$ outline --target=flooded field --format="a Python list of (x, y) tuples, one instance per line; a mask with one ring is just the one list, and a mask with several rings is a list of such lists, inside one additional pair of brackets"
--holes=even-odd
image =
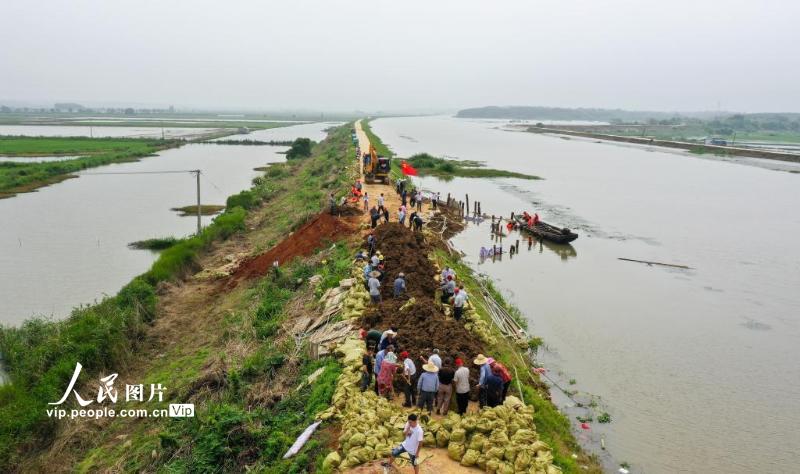
[[(422, 187), (481, 201), (484, 213), (508, 216), (511, 211), (537, 211), (545, 222), (569, 227), (581, 235), (571, 246), (527, 245), (526, 237), (515, 233), (504, 241), (504, 247), (521, 238), (521, 253), (512, 259), (481, 262), (477, 255), (481, 246), (492, 246), (488, 222), (471, 226), (453, 240), (474, 267), (492, 277), (529, 320), (531, 332), (544, 338), (549, 350), (540, 357), (552, 377), (567, 390), (595, 394), (614, 420), (608, 425), (591, 424), (592, 429), (578, 434), (585, 442), (605, 435), (605, 445), (617, 461), (630, 463), (632, 472), (663, 473), (681, 472), (706, 473), (795, 472), (800, 459), (797, 448), (800, 444), (800, 366), (795, 362), (800, 354), (800, 254), (793, 240), (800, 234), (800, 176), (761, 160), (740, 159), (729, 161), (658, 149), (506, 131), (501, 122), (432, 117), (378, 119), (372, 122), (373, 131), (401, 157), (422, 151), (458, 159), (486, 161), (488, 166), (542, 176), (542, 181), (454, 179), (446, 184), (431, 178), (421, 179)], [(687, 265), (687, 270), (622, 261), (618, 257)], [(574, 402), (563, 396), (556, 399), (565, 409)]]
[[(57, 137), (75, 136), (96, 137), (158, 138), (162, 138), (162, 128), (158, 127), (94, 126), (52, 125), (0, 125), (0, 135), (50, 136)], [(204, 128), (197, 128), (163, 127), (163, 134), (164, 138), (192, 138), (213, 132), (218, 129)]]
[[(190, 205), (196, 202), (195, 176), (191, 174), (148, 174), (132, 175), (99, 173), (144, 172), (201, 169), (201, 199), (204, 204), (224, 204), (228, 196), (250, 186), (251, 179), (259, 174), (253, 168), (272, 162), (283, 161), (285, 147), (190, 144), (176, 149), (170, 149), (141, 161), (93, 168), (72, 179), (9, 199), (0, 200), (0, 300), (0, 324), (16, 324), (33, 315), (51, 315), (57, 318), (66, 316), (73, 306), (90, 303), (106, 294), (113, 294), (134, 276), (146, 270), (157, 256), (153, 251), (128, 249), (127, 244), (134, 241), (155, 237), (188, 235), (195, 231), (197, 218), (180, 216), (169, 208)], [(281, 129), (285, 137), (321, 136), (328, 124), (316, 124), (316, 128), (306, 125)], [(212, 217), (203, 217), (206, 224)]]

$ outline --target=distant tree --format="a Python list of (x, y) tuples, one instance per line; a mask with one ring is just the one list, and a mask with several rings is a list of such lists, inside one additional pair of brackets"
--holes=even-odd
[(134, 109), (129, 107), (124, 110), (124, 113), (127, 115), (133, 115), (135, 113)]
[(304, 158), (311, 156), (311, 150), (314, 143), (308, 138), (297, 138), (293, 143), (286, 155), (287, 160), (299, 159)]

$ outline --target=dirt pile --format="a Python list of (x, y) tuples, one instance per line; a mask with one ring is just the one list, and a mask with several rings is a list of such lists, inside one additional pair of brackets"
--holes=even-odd
[[(437, 283), (433, 277), (438, 273), (432, 261), (426, 257), (432, 249), (419, 232), (414, 232), (396, 223), (381, 224), (376, 230), (377, 248), (384, 256), (387, 269), (381, 287), (383, 301), (379, 305), (368, 308), (362, 320), (362, 324), (382, 330), (391, 327), (398, 327), (398, 351), (407, 350), (420, 370), (419, 355), (427, 357), (433, 348), (439, 349), (442, 357), (461, 357), (469, 367), (472, 381), (477, 384), (478, 370), (470, 363), (476, 355), (484, 352), (483, 344), (460, 323), (445, 315), (436, 297)], [(407, 293), (399, 298), (393, 298), (393, 282), (400, 271), (406, 275)], [(402, 306), (413, 297), (414, 303), (401, 310)]]
[(273, 262), (277, 260), (280, 266), (284, 266), (296, 257), (309, 255), (326, 243), (339, 239), (351, 232), (351, 226), (347, 221), (339, 219), (327, 213), (320, 213), (297, 230), (268, 251), (254, 257), (244, 260), (231, 275), (231, 284), (235, 285), (237, 281), (264, 275), (271, 271)]

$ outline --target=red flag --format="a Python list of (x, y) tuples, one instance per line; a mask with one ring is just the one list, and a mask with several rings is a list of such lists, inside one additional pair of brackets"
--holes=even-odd
[(418, 174), (417, 170), (407, 163), (407, 162), (403, 161), (401, 165), (401, 170), (404, 175), (417, 176)]

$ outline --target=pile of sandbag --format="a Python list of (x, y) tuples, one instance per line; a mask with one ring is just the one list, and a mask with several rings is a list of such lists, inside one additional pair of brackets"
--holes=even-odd
[[(560, 469), (552, 465), (553, 457), (549, 446), (538, 439), (533, 420), (534, 408), (522, 404), (516, 397), (509, 396), (503, 405), (463, 416), (452, 413), (440, 421), (422, 419), (425, 446), (446, 448), (450, 457), (465, 466), (476, 466), (487, 472), (506, 474), (524, 472), (535, 474), (559, 474)], [(353, 338), (339, 346), (337, 350), (345, 367), (333, 396), (331, 407), (318, 415), (321, 420), (338, 419), (341, 423), (340, 446), (339, 451), (328, 455), (325, 462), (329, 468), (345, 469), (374, 460), (388, 457), (391, 449), (403, 440), (402, 431), (409, 413), (417, 411), (399, 407), (378, 396), (371, 390), (361, 392), (359, 388), (361, 358), (364, 346), (361, 340)]]
[(466, 329), (474, 334), (483, 342), (488, 345), (494, 345), (497, 341), (496, 336), (492, 334), (492, 328), (489, 322), (479, 316), (474, 308), (471, 304), (465, 308), (463, 317), (465, 321), (464, 326)]
[[(349, 338), (336, 349), (345, 367), (339, 379), (332, 400), (332, 406), (317, 415), (318, 420), (338, 419), (341, 424), (341, 433), (339, 437), (340, 451), (335, 454), (331, 453), (326, 459), (327, 467), (345, 469), (374, 460), (388, 457), (392, 448), (403, 440), (402, 431), (408, 415), (412, 411), (392, 404), (385, 399), (377, 396), (371, 388), (364, 392), (359, 389), (361, 358), (364, 352), (364, 343), (361, 339)], [(426, 435), (426, 441), (435, 442), (430, 435)]]
[(456, 414), (450, 414), (440, 423), (429, 423), (428, 430), (434, 432), (437, 446), (447, 448), (449, 457), (466, 466), (476, 466), (489, 473), (509, 473), (556, 474), (561, 472), (559, 468), (552, 465), (553, 457), (549, 446), (538, 439), (533, 421), (533, 408), (524, 406), (517, 397), (509, 396), (503, 405), (492, 408), (485, 408), (477, 413), (460, 416)]

